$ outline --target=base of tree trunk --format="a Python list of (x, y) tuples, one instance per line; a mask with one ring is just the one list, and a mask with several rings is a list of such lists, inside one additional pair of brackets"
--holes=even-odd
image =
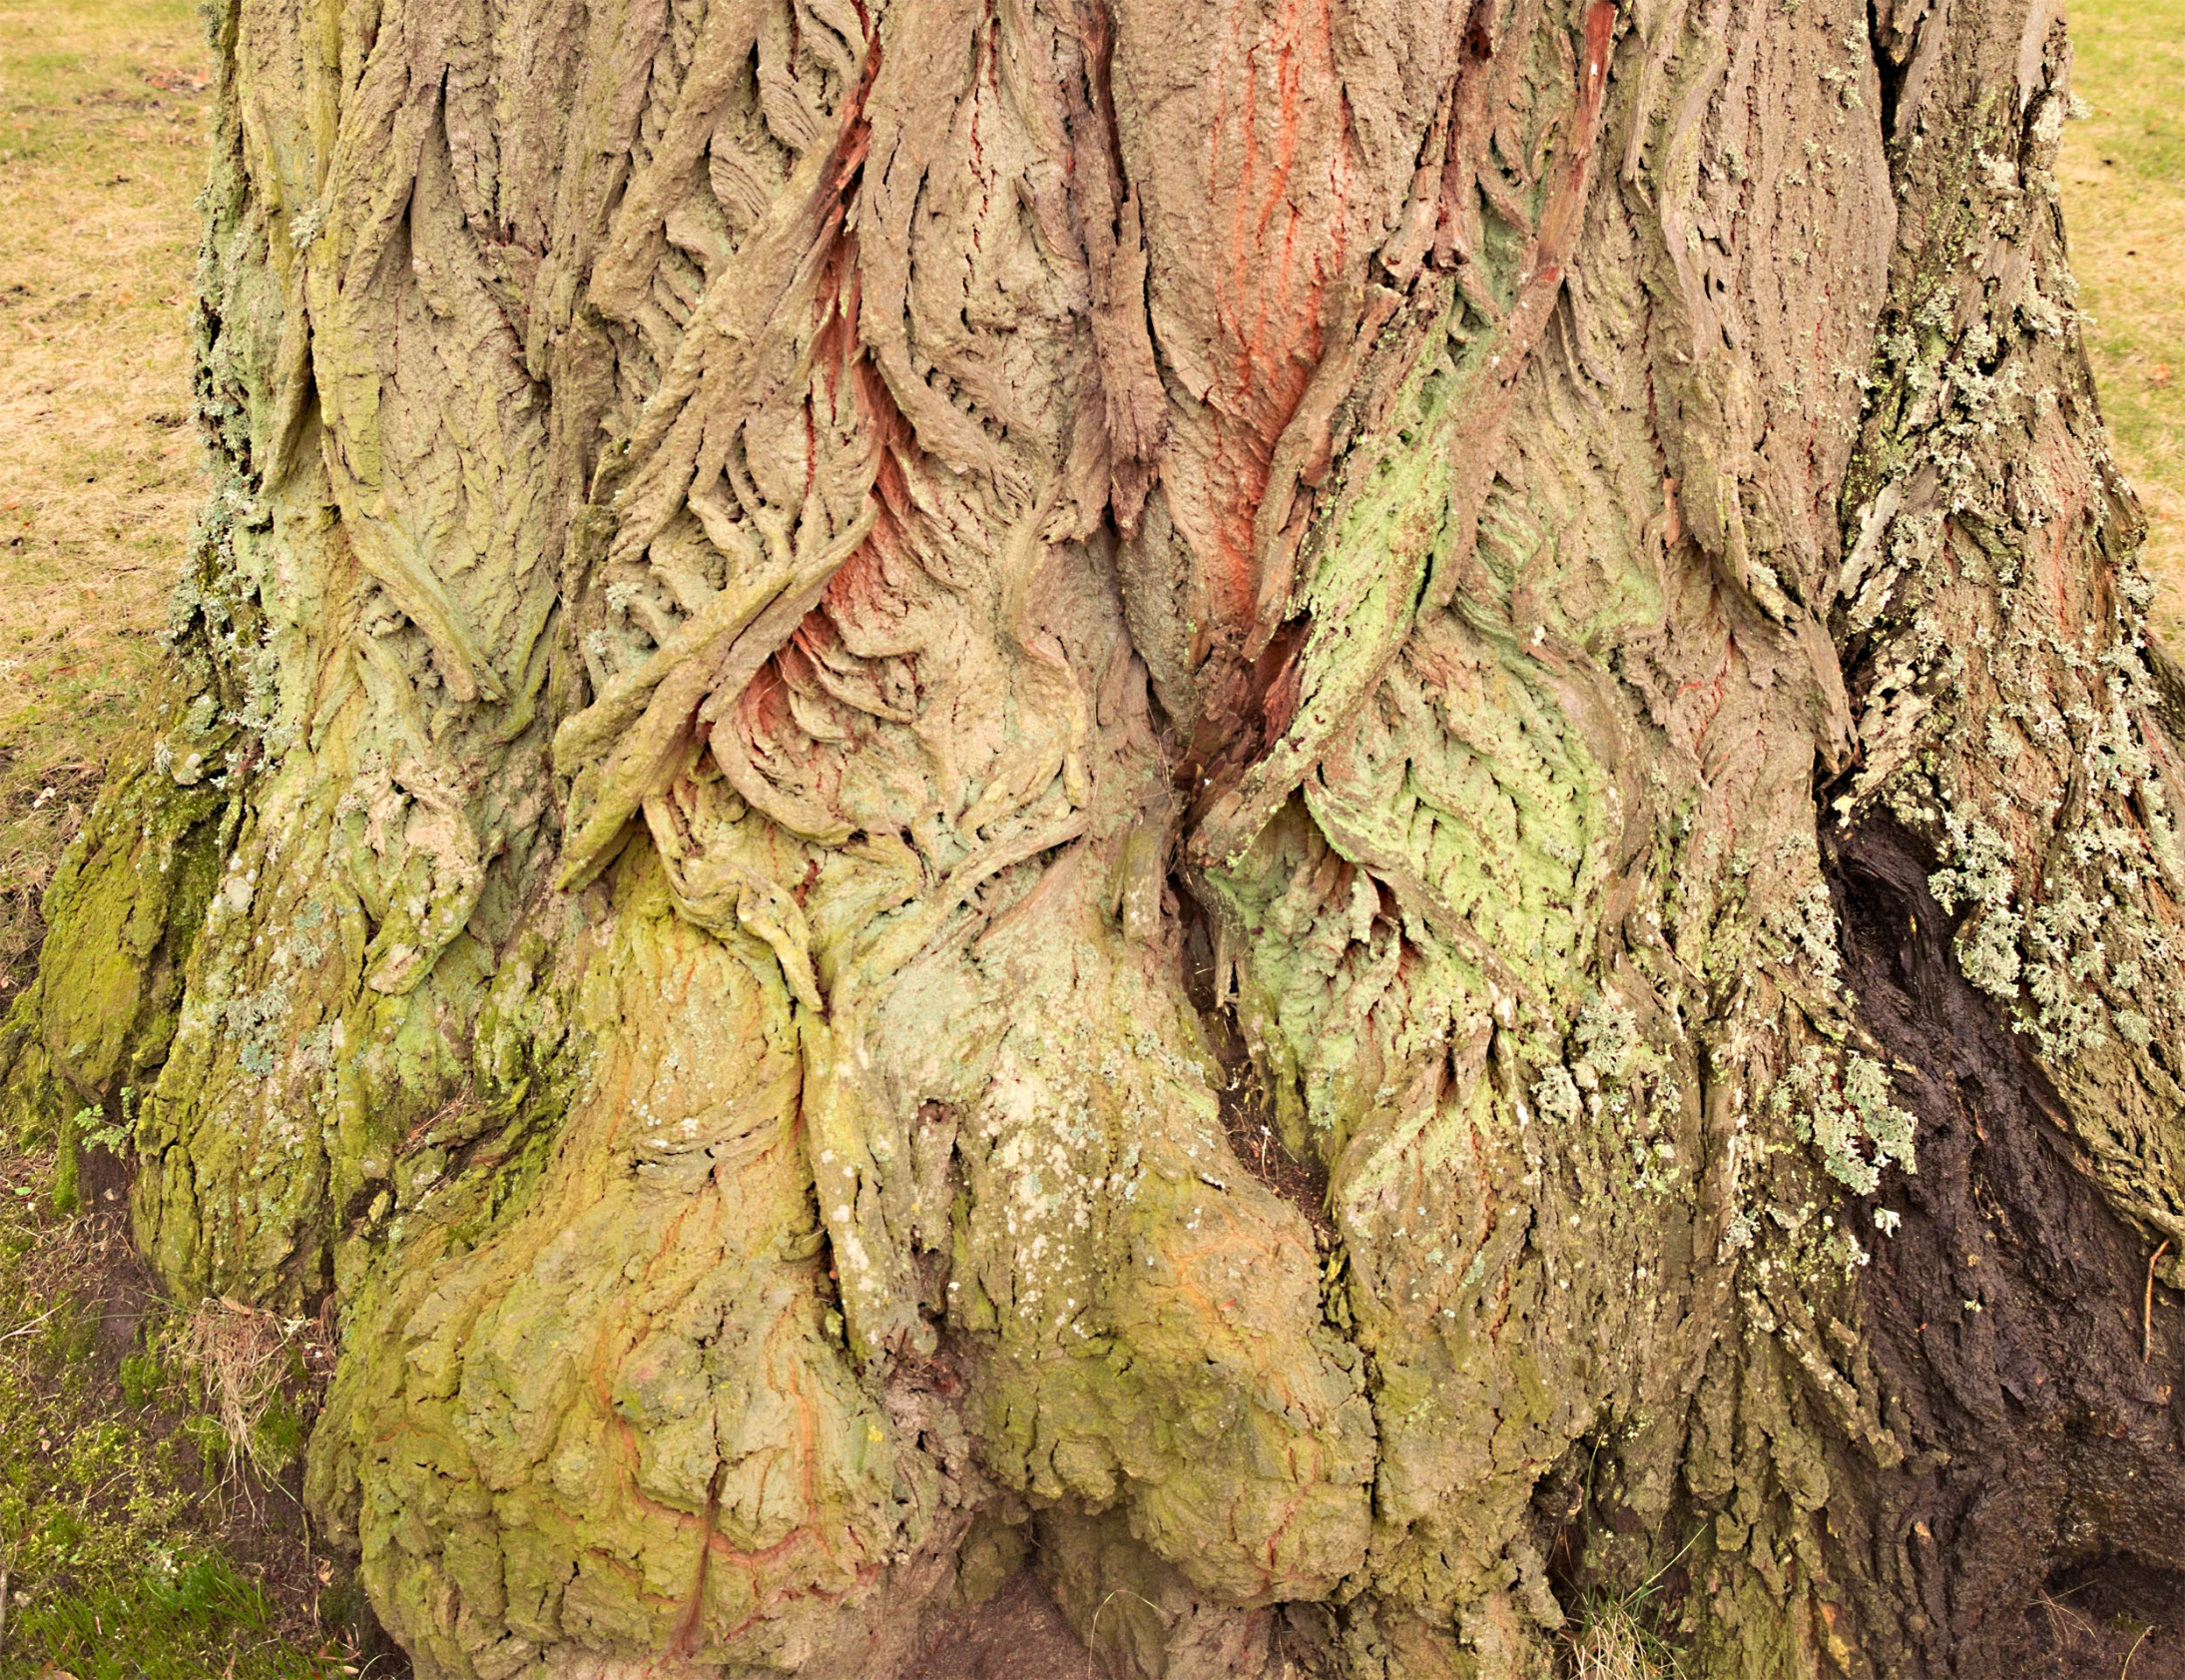
[(119, 773), (53, 887), (43, 971), (0, 1032), (6, 1116), (61, 1137), (92, 1195), (128, 1169), (138, 1241), (169, 1286), (337, 1322), (341, 1359), (309, 1447), (308, 1503), (424, 1680), (874, 1680), (933, 1666), (1177, 1680), (1531, 1680), (1624, 1657), (1711, 1680), (1973, 1678), (2107, 1656), (2058, 1606), (2148, 1602), (2185, 1572), (2178, 1290), (2185, 1280), (2185, 783), (2175, 670), (2147, 646), (2136, 509), (2108, 459), (2079, 337), (2052, 166), (2070, 103), (2062, 21), (2032, 0), (1486, 0), (1451, 11), (1394, 0), (398, 0), (318, 14), (284, 0), (224, 0), (198, 380), (217, 481), (173, 618), (184, 695), (147, 764)]

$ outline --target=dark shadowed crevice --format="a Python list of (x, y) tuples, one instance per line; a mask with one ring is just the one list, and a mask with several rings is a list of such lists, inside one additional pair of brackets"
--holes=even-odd
[(1894, 47), (1891, 38), (1895, 31), (1891, 0), (1869, 0), (1868, 13), (1870, 44), (1880, 87), (1880, 128), (1885, 141), (1894, 136), (1898, 111), (1910, 64), (1912, 43), (1909, 39)]
[(1216, 1093), (1224, 1131), (1234, 1156), (1250, 1174), (1302, 1212), (1324, 1257), (1339, 1241), (1328, 1203), (1329, 1173), (1317, 1156), (1295, 1154), (1286, 1143), (1277, 1120), (1275, 1102), (1238, 1021), (1232, 999), (1219, 995), (1212, 925), (1178, 877), (1171, 876), (1170, 887), (1182, 912), (1185, 990), (1199, 1016), (1200, 1027), (1225, 1076)]
[[(1961, 978), (1952, 956), (1952, 926), (1927, 889), (1927, 862), (1914, 839), (1886, 821), (1868, 823), (1836, 842), (1830, 864), (1851, 986), (1918, 1127), (1917, 1175), (1891, 1174), (1856, 1216), (1875, 1254), (1864, 1284), (1866, 1326), (1885, 1385), (1886, 1411), (1912, 1451), (1890, 1472), (1844, 1456), (1830, 1508), (1841, 1545), (1864, 1550), (1898, 1607), (1911, 1675), (2116, 1675), (2121, 1648), (2060, 1635), (2075, 1624), (2051, 1612), (2058, 1580), (2125, 1581), (2113, 1558), (2158, 1580), (2185, 1570), (2185, 1537), (2173, 1517), (2185, 1502), (2185, 1436), (2177, 1398), (2185, 1383), (2185, 1332), (2173, 1294), (2155, 1290), (2153, 1358), (2142, 1363), (2142, 1298), (2149, 1245), (2107, 1208), (2060, 1119), (2063, 1108), (1993, 1003)], [(2139, 1679), (2181, 1672), (2181, 1635), (2156, 1630), (2132, 1662)], [(1894, 1236), (1874, 1229), (1877, 1208), (1902, 1216)]]
[(1599, 1607), (1611, 1601), (1627, 1611), (1635, 1624), (1668, 1645), (1676, 1640), (1695, 1582), (1690, 1563), (1709, 1520), (1682, 1499), (1667, 1513), (1652, 1518), (1634, 1507), (1616, 1425), (1604, 1420), (1571, 1443), (1535, 1484), (1529, 1510), (1529, 1540), (1543, 1567), (1546, 1585), (1564, 1614), (1567, 1633), (1575, 1634), (1596, 1620)]
[(2128, 1551), (2067, 1566), (2052, 1575), (2026, 1617), (2030, 1633), (2028, 1644), (2038, 1654), (2022, 1672), (2075, 1675), (2085, 1673), (2116, 1674), (2123, 1680), (2185, 1680), (2185, 1572), (2148, 1563)]

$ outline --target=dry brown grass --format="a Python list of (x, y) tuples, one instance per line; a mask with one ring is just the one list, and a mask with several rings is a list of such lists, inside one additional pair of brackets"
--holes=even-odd
[(2069, 124), (2059, 166), (2073, 264), (2083, 306), (2094, 318), (2086, 336), (2118, 461), (2140, 496), (2150, 521), (2145, 561), (2155, 583), (2154, 626), (2174, 652), (2185, 647), (2185, 0), (2072, 0), (2070, 23), (2075, 55), (2073, 88), (2093, 109), (2087, 121)]
[(1569, 1680), (1677, 1680), (1681, 1667), (1676, 1652), (1659, 1639), (1641, 1615), (1639, 1601), (1604, 1594), (1587, 1602), (1580, 1625), (1563, 1636)]
[(208, 1299), (181, 1324), (175, 1346), (183, 1365), (199, 1375), (238, 1466), (247, 1463), (269, 1481), (286, 1466), (268, 1462), (259, 1426), (279, 1397), (289, 1372), (289, 1337), (301, 1326), (285, 1327), (275, 1316), (232, 1301)]
[(202, 490), (190, 410), (189, 333), (210, 60), (191, 0), (80, 0), (0, 7), (0, 995), (27, 981), (38, 932), (36, 899), (161, 670), (156, 638)]

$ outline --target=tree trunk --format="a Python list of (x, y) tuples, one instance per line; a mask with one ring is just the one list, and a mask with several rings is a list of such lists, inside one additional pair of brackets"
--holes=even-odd
[(2052, 174), (2069, 56), (2051, 0), (1477, 0), (1470, 10), (1362, 0), (228, 0), (203, 286), (201, 396), (220, 479), (173, 622), (188, 688), (153, 762), (120, 776), (54, 888), (43, 976), (8, 1026), (16, 1114), (57, 1124), (90, 1103), (135, 1123), (137, 1232), (173, 1288), (338, 1315), (341, 1365), (311, 1443), (308, 1499), (423, 1676), (881, 1676), (1023, 1566), (1115, 1674), (1395, 1680), (1546, 1675), (1561, 1634), (1633, 1606), (1701, 1677), (1995, 1675), (2026, 1659), (2029, 1603), (2060, 1572), (2185, 1572), (2180, 1245), (2185, 1245), (2185, 769), (2146, 656), (2135, 512), (2108, 459), (2080, 345)]

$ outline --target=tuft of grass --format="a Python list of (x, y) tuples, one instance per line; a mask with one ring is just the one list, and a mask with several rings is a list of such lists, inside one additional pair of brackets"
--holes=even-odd
[(2086, 335), (2099, 393), (2119, 463), (2142, 499), (2150, 524), (2145, 562), (2158, 590), (2152, 613), (2157, 633), (2174, 650), (2185, 646), (2185, 0), (2074, 0), (2070, 10), (2074, 91), (2093, 107), (2090, 118), (2067, 125), (2058, 169), (2081, 306), (2094, 317)]
[(297, 1382), (309, 1383), (317, 1370), (331, 1370), (331, 1352), (310, 1338), (311, 1322), (301, 1319), (286, 1320), (226, 1298), (207, 1301), (180, 1323), (171, 1343), (184, 1367), (197, 1379), (212, 1405), (219, 1436), (215, 1449), (240, 1469), (246, 1467), (262, 1482), (273, 1483), (300, 1457), (305, 1427), (288, 1395)]
[(1651, 1595), (1651, 1585), (1634, 1593), (1593, 1593), (1584, 1598), (1576, 1626), (1563, 1634), (1569, 1680), (1680, 1680), (1683, 1672), (1681, 1653), (1657, 1633), (1647, 1613), (1646, 1602)]

